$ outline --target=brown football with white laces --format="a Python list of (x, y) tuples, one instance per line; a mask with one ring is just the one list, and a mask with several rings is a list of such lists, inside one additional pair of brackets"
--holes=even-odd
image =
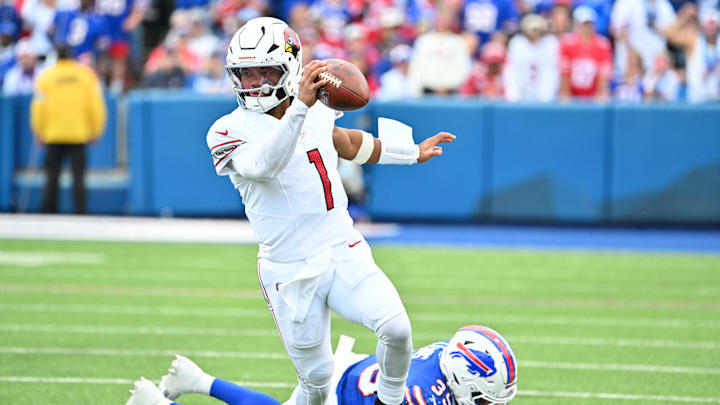
[(329, 80), (328, 84), (318, 89), (317, 94), (318, 100), (332, 109), (340, 111), (350, 111), (359, 109), (365, 106), (369, 101), (370, 96), (368, 83), (361, 71), (354, 65), (348, 61), (337, 59), (327, 59), (327, 70), (320, 74), (319, 78)]

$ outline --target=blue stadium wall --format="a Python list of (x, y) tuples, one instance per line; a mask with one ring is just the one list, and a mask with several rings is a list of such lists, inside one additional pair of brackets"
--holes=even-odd
[[(338, 122), (341, 126), (363, 128), (375, 133), (377, 116), (398, 119), (413, 126), (416, 142), (444, 129), (458, 135), (456, 142), (444, 146), (444, 157), (419, 166), (366, 166), (370, 215), (376, 219), (420, 221), (517, 221), (522, 222), (720, 224), (720, 105), (536, 105), (489, 103), (457, 99), (425, 99), (406, 102), (373, 103), (360, 111), (348, 113)], [(190, 93), (134, 92), (127, 98), (128, 181), (108, 188), (100, 184), (90, 185), (90, 212), (117, 214), (199, 216), (241, 216), (242, 201), (227, 179), (216, 176), (204, 141), (210, 123), (236, 106), (233, 98), (195, 95)], [(28, 165), (32, 139), (27, 123), (27, 98), (0, 98), (0, 211), (15, 211), (21, 185), (14, 173)], [(90, 169), (105, 169), (117, 166), (116, 112), (118, 100), (108, 96), (111, 120), (103, 140), (90, 148)]]

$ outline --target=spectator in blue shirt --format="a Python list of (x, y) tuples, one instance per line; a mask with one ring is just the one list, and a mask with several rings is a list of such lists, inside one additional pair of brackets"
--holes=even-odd
[(0, 0), (0, 28), (6, 35), (10, 35), (13, 42), (18, 40), (21, 30), (21, 21), (17, 12), (13, 6), (13, 2), (8, 0)]
[(509, 34), (515, 32), (518, 26), (519, 16), (513, 0), (468, 0), (465, 5), (462, 11), (462, 15), (463, 27), (465, 31), (474, 32), (479, 37), (480, 45), (487, 43), (495, 32), (503, 32)]
[(686, 3), (692, 3), (697, 4), (697, 0), (669, 0), (672, 6), (676, 12), (680, 10)]
[(75, 58), (83, 62), (92, 64), (94, 54), (99, 45), (99, 41), (107, 40), (109, 34), (103, 17), (96, 13), (93, 7), (93, 0), (82, 0), (79, 9), (60, 11), (57, 12), (54, 19), (54, 26), (53, 43), (68, 45), (71, 49)]

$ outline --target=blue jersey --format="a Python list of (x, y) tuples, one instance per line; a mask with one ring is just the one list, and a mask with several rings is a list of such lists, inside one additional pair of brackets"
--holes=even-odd
[(95, 7), (98, 13), (99, 14), (104, 17), (106, 25), (109, 31), (110, 37), (113, 42), (118, 41), (129, 41), (130, 33), (123, 28), (123, 24), (130, 14), (136, 2), (135, 0), (96, 0)]
[(206, 7), (210, 4), (210, 0), (175, 0), (175, 9), (188, 9), (198, 7)]
[(94, 52), (98, 41), (107, 34), (106, 27), (102, 17), (93, 12), (85, 12), (78, 10), (71, 10), (67, 11), (58, 11), (55, 16), (54, 21), (55, 30), (54, 35), (54, 42), (69, 45), (76, 57), (87, 52)]
[[(431, 344), (414, 351), (412, 357), (406, 385), (405, 396), (408, 405), (454, 405), (454, 399), (447, 384), (439, 365), (440, 356), (448, 341)], [(373, 405), (376, 397), (379, 366), (375, 355), (371, 355), (365, 359), (347, 368), (338, 384), (337, 391), (338, 403), (344, 405)]]
[(21, 20), (16, 11), (12, 6), (8, 5), (0, 5), (0, 36), (2, 34), (11, 36), (13, 41), (17, 40), (21, 32), (22, 25)]
[(516, 27), (518, 23), (519, 16), (513, 0), (467, 0), (463, 9), (463, 24), (464, 30), (471, 32), (475, 32), (478, 36), (482, 44), (486, 43), (494, 32)]

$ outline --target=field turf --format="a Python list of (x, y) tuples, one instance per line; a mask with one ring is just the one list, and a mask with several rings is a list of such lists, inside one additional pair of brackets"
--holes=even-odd
[[(415, 347), (449, 338), (458, 327), (473, 323), (487, 325), (504, 334), (518, 357), (520, 394), (512, 404), (655, 404), (720, 403), (720, 256), (656, 253), (444, 249), (375, 246), (375, 259), (397, 286), (410, 314)], [(57, 242), (0, 240), (0, 404), (124, 404), (131, 381), (143, 376), (157, 381), (169, 366), (173, 353), (184, 353), (213, 375), (245, 383), (285, 401), (295, 383), (294, 371), (284, 352), (257, 284), (255, 246), (193, 244)], [(362, 327), (333, 318), (333, 343), (341, 332), (356, 337), (355, 352), (373, 352), (376, 343), (373, 334)], [(220, 403), (197, 395), (180, 398), (185, 405)]]

